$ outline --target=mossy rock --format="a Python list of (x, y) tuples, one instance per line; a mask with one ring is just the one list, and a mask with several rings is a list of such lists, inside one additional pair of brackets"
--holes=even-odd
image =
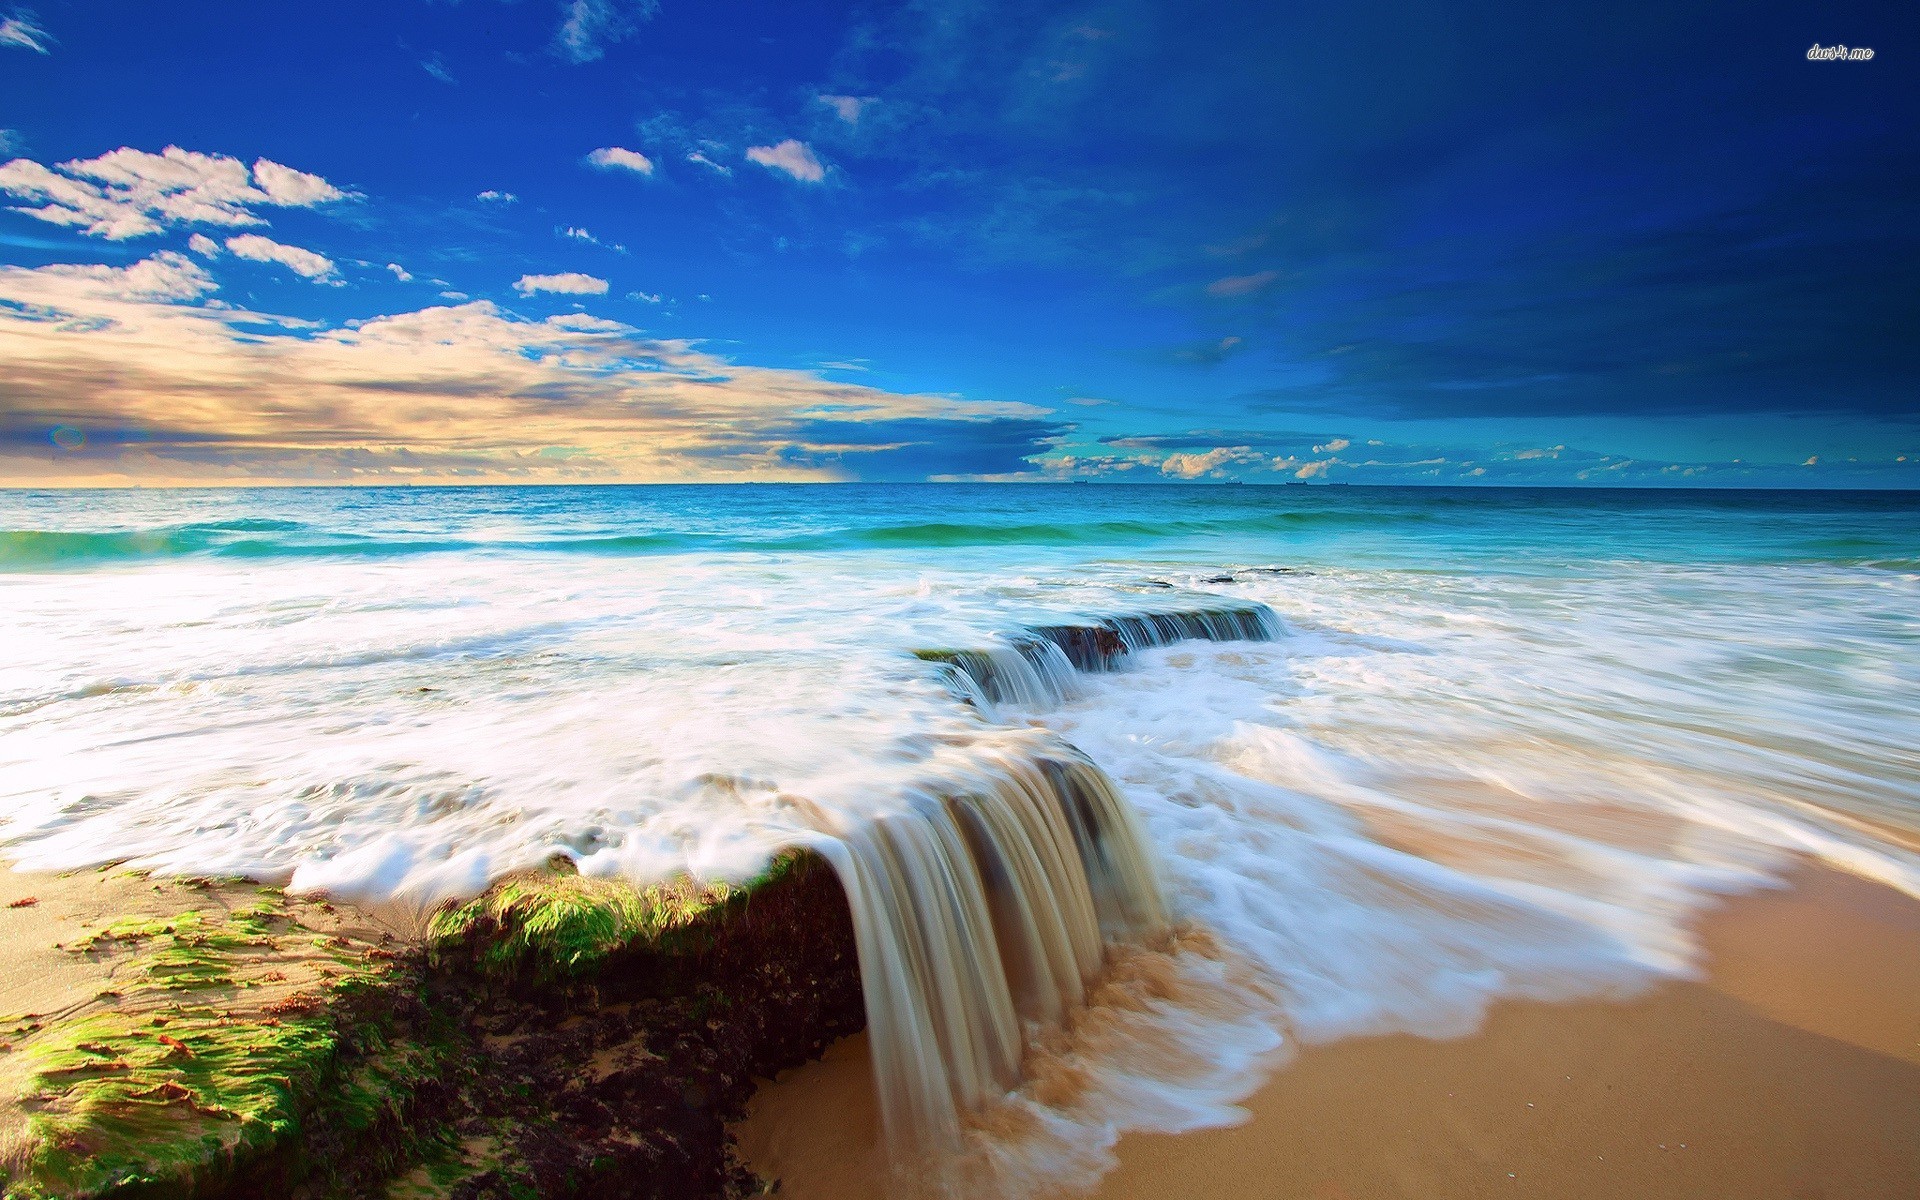
[(557, 871), (513, 878), (434, 917), (426, 946), (396, 950), (362, 934), (349, 910), (233, 884), (216, 897), (181, 896), (187, 910), (128, 918), (88, 930), (64, 948), (111, 969), (115, 987), (77, 1013), (0, 1022), (30, 1085), (24, 1133), (0, 1160), (7, 1200), (298, 1196), (305, 1200), (555, 1197), (589, 1200), (739, 1197), (761, 1186), (730, 1157), (726, 1123), (741, 1114), (756, 1079), (808, 1058), (863, 1023), (856, 947), (843, 893), (822, 859), (793, 852), (745, 884), (634, 886)]
[(64, 947), (72, 954), (111, 958), (116, 986), (81, 1013), (49, 1019), (18, 1047), (29, 1067), (25, 1130), (8, 1161), (7, 1200), (107, 1196), (191, 1196), (211, 1194), (249, 1176), (283, 1182), (335, 1168), (311, 1161), (303, 1146), (324, 1129), (378, 1142), (402, 1126), (417, 1080), (437, 1073), (431, 1048), (394, 1035), (394, 1008), (410, 998), (414, 977), (401, 956), (302, 923), (276, 894), (262, 894), (250, 905), (227, 913), (194, 911), (113, 922)]
[(701, 883), (687, 878), (641, 888), (620, 880), (592, 878), (556, 869), (504, 879), (472, 901), (442, 909), (429, 922), (429, 943), (435, 961), (465, 960), (494, 978), (561, 982), (591, 977), (615, 957), (632, 952), (671, 953), (697, 949), (734, 911), (748, 903), (753, 893), (803, 867), (813, 856), (792, 851), (776, 857), (764, 873), (743, 884)]

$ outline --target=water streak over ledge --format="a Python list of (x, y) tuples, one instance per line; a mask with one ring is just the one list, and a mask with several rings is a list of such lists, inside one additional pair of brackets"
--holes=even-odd
[(1133, 653), (1183, 640), (1226, 641), (1273, 641), (1285, 633), (1278, 616), (1264, 604), (1231, 601), (1202, 608), (1162, 610), (1111, 616), (1089, 623), (1034, 625), (1021, 630), (999, 644), (980, 648), (916, 651), (918, 657), (946, 665), (957, 690), (970, 701), (1041, 708), (1054, 706), (1071, 696), (1075, 673), (1115, 671)]

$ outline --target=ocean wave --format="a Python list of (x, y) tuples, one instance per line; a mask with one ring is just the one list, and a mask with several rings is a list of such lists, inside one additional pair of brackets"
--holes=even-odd
[[(239, 521), (112, 531), (17, 530), (0, 532), (0, 569), (111, 565), (116, 563), (195, 556), (253, 559), (329, 557), (393, 557), (454, 552), (659, 553), (698, 547), (701, 538), (671, 534), (541, 539), (493, 539), (466, 537), (378, 537), (316, 530), (293, 521)], [(282, 538), (232, 535), (272, 533), (306, 535)]]
[(845, 526), (826, 530), (768, 536), (765, 532), (685, 531), (546, 536), (491, 536), (446, 528), (431, 535), (365, 534), (290, 521), (256, 519), (96, 531), (29, 529), (0, 531), (0, 569), (99, 565), (200, 555), (235, 558), (388, 557), (442, 553), (528, 553), (637, 555), (697, 551), (728, 553), (825, 553), (879, 549), (948, 549), (974, 547), (1087, 547), (1264, 533), (1405, 525), (1431, 519), (1423, 513), (1289, 510), (1277, 512), (1234, 512), (1206, 518), (1040, 522), (923, 522)]

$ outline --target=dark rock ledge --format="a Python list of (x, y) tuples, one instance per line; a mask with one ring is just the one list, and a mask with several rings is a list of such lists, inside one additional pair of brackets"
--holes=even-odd
[(423, 944), (407, 946), (350, 921), (344, 908), (237, 881), (168, 882), (180, 911), (109, 922), (63, 947), (114, 981), (91, 1000), (56, 1013), (7, 1016), (0, 1027), (15, 1090), (1, 1163), (9, 1200), (61, 1197), (451, 1197), (729, 1197), (760, 1193), (767, 1186), (734, 1162), (725, 1123), (742, 1115), (757, 1079), (806, 1060), (864, 1023), (851, 919), (834, 873), (813, 856), (790, 853), (746, 887), (633, 887), (558, 871), (504, 880), (475, 902), (438, 913)]

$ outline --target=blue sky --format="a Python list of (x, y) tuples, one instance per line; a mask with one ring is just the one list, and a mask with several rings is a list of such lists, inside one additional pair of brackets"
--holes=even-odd
[[(1920, 482), (1920, 103), (1911, 66), (1920, 20), (1909, 5), (1618, 4), (1573, 13), (1520, 4), (873, 4), (447, 0), (322, 5), (0, 3), (0, 478), (27, 483), (945, 478), (1901, 486)], [(1873, 48), (1870, 61), (1808, 61), (1814, 44)]]

